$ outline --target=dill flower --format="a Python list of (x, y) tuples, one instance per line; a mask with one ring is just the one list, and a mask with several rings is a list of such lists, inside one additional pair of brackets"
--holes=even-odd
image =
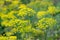
[(49, 6), (48, 8), (48, 12), (53, 15), (53, 13), (54, 15), (56, 11), (56, 7), (54, 6)]
[(13, 10), (12, 12), (10, 12), (7, 14), (1, 13), (1, 15), (0, 15), (2, 20), (6, 20), (15, 19), (16, 17), (14, 14)]
[(13, 25), (13, 23), (6, 20), (4, 21), (3, 22), (2, 20), (1, 25), (7, 27), (12, 27)]
[(9, 21), (4, 21), (2, 22), (1, 23), (2, 26), (7, 26), (8, 22)]
[(44, 32), (41, 30), (39, 30), (32, 28), (32, 32), (36, 35), (38, 35), (42, 34), (43, 36)]
[(9, 38), (2, 36), (0, 36), (0, 40), (7, 40)]
[[(22, 17), (29, 16), (34, 16), (35, 12), (35, 11), (30, 8), (24, 8), (19, 10), (18, 16)], [(23, 13), (23, 11), (24, 11), (24, 12)]]
[(39, 11), (37, 14), (37, 18), (40, 18), (48, 14), (46, 11)]
[(10, 36), (14, 33), (11, 32), (7, 32), (5, 34), (8, 36)]
[(17, 37), (15, 36), (11, 36), (10, 35), (9, 40), (17, 40)]
[(7, 7), (5, 5), (3, 8), (2, 6), (2, 11), (7, 11)]
[(16, 5), (20, 2), (17, 0), (13, 1), (12, 2), (13, 5)]
[(19, 8), (27, 8), (27, 6), (23, 4), (20, 4)]
[(14, 11), (12, 11), (7, 14), (8, 17), (6, 18), (12, 18), (12, 19), (16, 18), (14, 14)]
[(0, 16), (2, 20), (6, 20), (7, 19), (7, 15), (2, 13), (1, 12)]
[(13, 28), (11, 31), (11, 32), (16, 33), (17, 32), (17, 28)]
[(48, 27), (54, 27), (55, 23), (56, 25), (56, 20), (52, 18), (42, 18), (42, 19), (38, 21), (37, 26), (41, 29), (46, 29)]

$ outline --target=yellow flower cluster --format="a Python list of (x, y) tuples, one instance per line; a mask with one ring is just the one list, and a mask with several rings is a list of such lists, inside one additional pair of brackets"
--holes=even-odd
[(17, 40), (17, 37), (16, 36), (12, 36), (8, 37), (1, 36), (0, 39), (1, 40)]
[(22, 17), (29, 16), (34, 16), (35, 12), (33, 9), (29, 8), (23, 8), (19, 10), (18, 16)]
[(17, 0), (13, 1), (12, 2), (13, 5), (18, 5), (19, 3), (19, 1)]
[(11, 36), (7, 39), (12, 40), (17, 40), (17, 37), (15, 36)]
[(23, 4), (20, 4), (19, 8), (23, 8), (21, 9), (26, 8), (27, 8), (27, 6)]
[(6, 34), (5, 32), (6, 36), (10, 36), (14, 34), (11, 32), (6, 32)]
[(32, 31), (32, 26), (30, 25), (28, 26), (27, 26), (21, 29), (20, 32), (27, 32), (27, 33)]
[(3, 8), (2, 6), (2, 11), (6, 11), (7, 9), (7, 7), (5, 5)]
[[(25, 20), (13, 19), (9, 20), (11, 21), (6, 20), (1, 22), (1, 25), (4, 26), (8, 27), (17, 26), (15, 25), (19, 26), (18, 25), (22, 26), (26, 25), (30, 22), (27, 20), (25, 22)], [(23, 24), (24, 24), (25, 25), (23, 25)]]
[(48, 8), (48, 12), (53, 15), (53, 13), (54, 15), (56, 11), (56, 7), (54, 6), (49, 6)]
[(13, 11), (10, 12), (6, 14), (2, 13), (0, 15), (2, 20), (14, 19), (16, 18), (14, 15), (15, 12)]
[(7, 40), (9, 38), (1, 36), (0, 39), (1, 40)]
[(36, 35), (41, 35), (39, 34), (44, 35), (44, 31), (32, 28), (33, 31), (32, 32)]
[(0, 13), (0, 15), (1, 19), (5, 20), (7, 16), (8, 15), (6, 15), (2, 13)]
[(48, 14), (46, 11), (39, 11), (37, 14), (37, 18), (40, 18)]
[(32, 25), (31, 24), (29, 20), (21, 20), (18, 25), (19, 25), (17, 28), (18, 31), (23, 32), (30, 32), (31, 30)]
[(56, 24), (56, 20), (52, 18), (42, 18), (42, 19), (38, 21), (37, 26), (41, 29), (45, 29), (49, 27), (49, 28), (54, 26)]

